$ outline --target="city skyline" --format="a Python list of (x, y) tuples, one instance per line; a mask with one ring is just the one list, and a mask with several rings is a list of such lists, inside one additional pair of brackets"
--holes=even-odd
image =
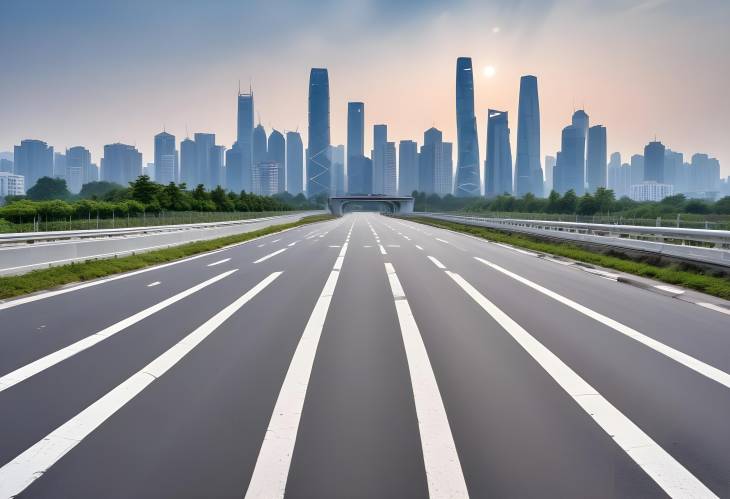
[[(719, 159), (724, 177), (730, 174), (730, 148), (724, 138), (730, 107), (728, 99), (717, 99), (728, 69), (717, 49), (728, 36), (717, 26), (730, 12), (721, 2), (705, 1), (706, 8), (691, 12), (678, 1), (618, 2), (610, 7), (591, 4), (577, 7), (571, 2), (519, 2), (511, 9), (498, 1), (482, 7), (467, 1), (447, 13), (428, 3), (404, 28), (405, 33), (436, 24), (444, 28), (425, 47), (432, 62), (425, 66), (419, 55), (404, 59), (401, 55), (408, 46), (388, 45), (393, 35), (358, 31), (345, 43), (351, 52), (322, 50), (324, 44), (352, 22), (352, 15), (335, 8), (343, 25), (316, 36), (292, 27), (282, 38), (304, 36), (306, 40), (283, 58), (280, 42), (253, 51), (238, 37), (224, 31), (206, 42), (226, 49), (198, 62), (187, 79), (177, 70), (159, 78), (185, 51), (151, 62), (159, 48), (142, 55), (135, 40), (128, 40), (111, 51), (111, 59), (137, 59), (130, 72), (108, 70), (109, 60), (71, 35), (62, 43), (51, 39), (53, 34), (78, 22), (70, 17), (81, 8), (78, 2), (64, 2), (66, 11), (46, 2), (29, 2), (35, 9), (11, 2), (2, 5), (0, 40), (13, 40), (19, 48), (10, 55), (7, 64), (21, 73), (0, 83), (4, 109), (11, 118), (0, 122), (0, 151), (9, 151), (24, 138), (42, 139), (58, 151), (81, 144), (91, 150), (93, 162), (98, 163), (104, 145), (120, 142), (137, 146), (147, 162), (153, 159), (153, 136), (164, 129), (181, 139), (203, 130), (216, 134), (217, 142), (229, 149), (236, 138), (236, 111), (229, 101), (235, 98), (239, 79), (256, 93), (256, 121), (282, 132), (299, 129), (306, 141), (306, 77), (310, 67), (328, 67), (330, 75), (332, 144), (346, 144), (347, 101), (363, 101), (367, 107), (366, 130), (376, 123), (388, 123), (391, 141), (415, 140), (432, 125), (444, 131), (444, 139), (456, 144), (453, 69), (457, 56), (473, 58), (476, 125), (480, 151), (484, 151), (488, 108), (502, 109), (517, 117), (519, 77), (528, 73), (538, 77), (540, 88), (542, 156), (555, 154), (560, 145), (560, 132), (573, 110), (583, 107), (608, 129), (608, 152), (620, 152), (624, 158), (637, 153), (655, 136), (671, 149), (689, 156), (699, 150)], [(624, 31), (651, 18), (657, 26), (614, 40), (591, 55), (549, 32), (577, 21), (578, 13), (598, 9), (603, 15), (576, 27), (571, 39), (584, 35), (586, 43), (616, 27)], [(120, 27), (138, 17), (148, 23), (161, 14), (159, 5), (143, 11), (137, 2), (91, 9), (83, 17), (92, 32), (105, 24), (111, 35), (100, 40), (101, 49), (120, 36), (119, 26), (108, 26), (109, 16), (120, 15)], [(25, 21), (30, 12), (36, 16), (34, 36), (16, 32), (13, 21)], [(366, 1), (357, 12), (363, 19), (385, 15)], [(396, 78), (375, 86), (371, 83), (397, 64), (401, 67)], [(241, 9), (230, 2), (211, 7), (216, 14), (225, 9), (235, 20)], [(200, 8), (190, 5), (186, 12), (173, 12), (174, 19), (187, 22)], [(276, 14), (266, 7), (257, 6), (247, 22)], [(386, 58), (374, 65), (373, 56), (360, 58), (367, 49)], [(674, 36), (702, 28), (704, 37)], [(710, 70), (720, 74), (718, 78), (699, 78)], [(371, 137), (366, 133), (365, 151), (372, 149)], [(565, 67), (564, 60), (573, 58), (576, 67)], [(516, 151), (516, 133), (512, 133), (510, 146)], [(477, 27), (471, 17), (481, 18), (483, 26)], [(42, 83), (54, 92), (38, 92)], [(281, 12), (285, 22), (294, 14)], [(171, 32), (170, 45), (180, 37)], [(404, 9), (401, 4), (388, 9)], [(614, 105), (618, 95), (622, 105)]]

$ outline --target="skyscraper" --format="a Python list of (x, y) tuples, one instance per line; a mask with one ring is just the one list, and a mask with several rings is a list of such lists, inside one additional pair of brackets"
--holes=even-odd
[(238, 193), (242, 191), (250, 192), (250, 181), (248, 190), (243, 188), (243, 158), (244, 154), (238, 142), (236, 140), (231, 148), (225, 152), (225, 165), (226, 183), (227, 189), (233, 192)]
[(481, 188), (476, 120), (474, 109), (474, 92), (472, 62), (470, 57), (458, 57), (456, 68), (456, 106), (457, 140), (458, 154), (455, 193), (456, 196), (480, 196)]
[(252, 186), (253, 144), (254, 114), (254, 97), (252, 91), (243, 94), (239, 91), (237, 103), (237, 140), (233, 147), (237, 147), (237, 151), (233, 153), (234, 163), (230, 166), (235, 167), (237, 171), (227, 171), (227, 177), (233, 182), (228, 188), (237, 192), (244, 190), (251, 193)]
[(63, 179), (65, 178), (66, 168), (66, 154), (59, 152), (55, 152), (54, 156), (53, 177)]
[(24, 185), (26, 190), (34, 186), (38, 179), (42, 177), (53, 177), (54, 152), (52, 145), (50, 148), (45, 142), (38, 140), (27, 139), (22, 141), (20, 145), (14, 147), (14, 166), (15, 174), (25, 176)]
[(154, 136), (154, 153), (155, 175), (155, 181), (164, 185), (177, 181), (177, 153), (175, 147), (175, 136), (164, 131)]
[(209, 149), (209, 157), (208, 161), (209, 169), (208, 178), (206, 183), (209, 189), (213, 189), (219, 186), (222, 187), (226, 187), (226, 179), (224, 166), (225, 146), (213, 144)]
[(186, 185), (187, 190), (193, 190), (196, 186), (196, 165), (197, 160), (196, 143), (187, 136), (180, 144), (180, 182)]
[(452, 194), (453, 190), (453, 145), (442, 141), (442, 132), (433, 127), (424, 132), (424, 143), (420, 150), (419, 161), (419, 191), (429, 194), (434, 193), (441, 195)]
[(684, 161), (684, 157), (682, 153), (673, 151), (670, 149), (666, 149), (665, 153), (664, 170), (664, 183), (666, 183), (674, 186), (674, 193), (684, 192), (687, 190), (686, 185), (680, 185), (681, 172)]
[(589, 128), (588, 133), (586, 164), (586, 179), (589, 192), (593, 193), (600, 187), (606, 187), (607, 183), (607, 139), (606, 128), (600, 124)]
[(385, 171), (385, 159), (387, 139), (387, 125), (383, 124), (377, 124), (373, 126), (373, 139), (372, 162), (372, 192), (375, 194), (385, 194), (385, 183), (384, 179)]
[(339, 145), (337, 146), (330, 146), (329, 159), (331, 167), (330, 168), (331, 177), (330, 195), (344, 195), (346, 186), (345, 165), (345, 145)]
[(278, 174), (278, 183), (276, 192), (284, 192), (286, 189), (286, 151), (284, 134), (274, 129), (269, 136), (268, 141), (268, 161), (277, 163), (279, 169)]
[(397, 165), (395, 142), (386, 142), (385, 145), (383, 159), (383, 194), (394, 196), (398, 194)]
[(653, 141), (645, 146), (644, 151), (644, 181), (654, 181), (658, 183), (664, 183), (664, 167), (665, 147), (661, 142)]
[(209, 189), (216, 187), (212, 184), (211, 175), (210, 152), (212, 147), (215, 146), (215, 134), (207, 133), (195, 133), (194, 136), (196, 156), (195, 181), (191, 187), (194, 188), (199, 184), (203, 184)]
[(371, 182), (367, 181), (371, 176), (370, 172), (365, 172), (366, 163), (364, 160), (364, 104), (361, 102), (348, 102), (347, 154), (347, 164), (348, 192), (362, 194), (370, 193), (371, 187)]
[(537, 196), (543, 196), (543, 174), (540, 162), (541, 155), (540, 120), (540, 114), (537, 77), (531, 75), (521, 76), (520, 84), (518, 118), (517, 144), (514, 187), (516, 196), (522, 196), (529, 192)]
[(547, 197), (554, 188), (554, 168), (556, 164), (556, 156), (546, 155), (544, 162), (545, 173), (544, 192), (544, 196)]
[(91, 162), (91, 156), (89, 150), (81, 146), (76, 146), (66, 150), (66, 174), (65, 176), (68, 190), (74, 194), (79, 193), (84, 183), (98, 180), (96, 178), (88, 178)]
[(321, 194), (329, 194), (330, 182), (330, 168), (328, 153), (330, 144), (329, 103), (329, 85), (327, 68), (312, 68), (310, 73), (309, 88), (308, 118), (307, 177), (307, 193), (309, 197)]
[(142, 155), (134, 146), (119, 143), (104, 145), (104, 155), (101, 161), (101, 180), (109, 182), (113, 182), (126, 187), (128, 183), (136, 180), (142, 173)]
[(418, 147), (416, 142), (411, 140), (401, 140), (399, 143), (398, 159), (399, 167), (399, 194), (403, 196), (410, 196), (413, 191), (417, 191), (419, 187), (418, 154)]
[(253, 132), (252, 146), (253, 162), (254, 165), (260, 162), (268, 161), (268, 153), (267, 136), (264, 127), (259, 123), (255, 128)]
[(297, 132), (287, 132), (286, 137), (286, 189), (290, 194), (295, 195), (299, 194), (303, 192), (303, 145), (301, 135)]
[(631, 170), (630, 175), (630, 185), (638, 184), (644, 181), (644, 156), (637, 154), (631, 156), (630, 161), (630, 166)]
[(557, 163), (554, 169), (554, 190), (562, 194), (572, 189), (579, 196), (583, 195), (585, 188), (585, 173), (584, 169), (585, 147), (585, 136), (581, 128), (573, 125), (564, 128), (562, 132), (561, 145), (561, 150), (558, 156)]
[(511, 194), (513, 190), (512, 165), (512, 158), (510, 142), (510, 132), (507, 112), (488, 109), (487, 138), (487, 151), (485, 163), (485, 196), (492, 197), (504, 194)]

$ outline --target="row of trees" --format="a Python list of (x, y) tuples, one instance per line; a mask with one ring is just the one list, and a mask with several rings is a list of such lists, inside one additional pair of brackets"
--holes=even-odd
[(205, 212), (224, 211), (258, 212), (316, 208), (316, 204), (308, 200), (301, 194), (295, 197), (285, 193), (274, 197), (262, 196), (244, 192), (239, 193), (229, 192), (220, 187), (207, 191), (202, 184), (189, 192), (184, 184), (171, 183), (164, 185), (153, 182), (144, 174), (126, 187), (108, 182), (92, 182), (83, 186), (80, 194), (75, 197), (68, 196), (64, 179), (42, 178), (30, 189), (25, 197), (8, 197), (6, 206), (0, 207), (0, 217), (10, 221), (28, 220), (37, 216), (46, 219), (99, 217), (104, 218), (115, 216), (136, 216), (146, 213), (158, 213), (164, 211), (201, 211)]
[(616, 214), (639, 218), (651, 218), (681, 214), (714, 214), (725, 215), (730, 214), (730, 195), (715, 202), (697, 199), (687, 199), (682, 193), (666, 198), (659, 202), (638, 202), (625, 197), (616, 200), (613, 190), (600, 188), (594, 193), (587, 193), (579, 197), (572, 189), (562, 196), (553, 190), (547, 198), (538, 198), (531, 194), (518, 198), (507, 194), (491, 198), (459, 198), (449, 195), (442, 197), (435, 194), (428, 195), (420, 192), (413, 192), (416, 211), (451, 211), (573, 214), (581, 215)]

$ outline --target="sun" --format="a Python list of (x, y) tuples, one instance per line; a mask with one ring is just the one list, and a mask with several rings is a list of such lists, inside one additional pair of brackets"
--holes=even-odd
[(483, 68), (483, 75), (487, 78), (491, 78), (495, 76), (496, 74), (496, 69), (493, 65), (488, 65)]

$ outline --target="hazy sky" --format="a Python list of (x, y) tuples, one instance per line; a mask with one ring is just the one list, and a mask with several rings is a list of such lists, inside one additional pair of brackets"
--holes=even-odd
[(538, 75), (542, 117), (542, 154), (554, 154), (559, 147), (561, 128), (567, 124), (574, 108), (585, 107), (593, 124), (604, 124), (608, 130), (609, 152), (620, 151), (625, 159), (655, 137), (687, 158), (694, 152), (706, 152), (720, 159), (724, 175), (730, 175), (730, 0), (479, 0), (472, 1), (344, 0), (239, 1), (229, 0), (0, 0), (0, 150), (9, 150), (23, 138), (40, 138), (60, 150), (77, 144), (89, 147), (96, 163), (105, 144), (119, 141), (137, 145), (151, 162), (153, 135), (164, 127), (182, 140), (186, 129), (217, 133), (217, 143), (230, 147), (234, 139), (237, 84), (254, 86), (256, 112), (267, 129), (301, 129), (306, 142), (308, 68), (328, 67), (330, 76), (332, 142), (345, 143), (347, 101), (365, 101), (367, 131), (366, 146), (371, 147), (373, 123), (389, 124), (389, 140), (422, 139), (423, 131), (433, 125), (444, 131), (446, 140), (455, 141), (455, 63), (458, 56), (472, 56), (475, 68), (475, 89), (481, 161), (485, 155), (486, 117), (489, 108), (509, 111), (514, 145), (519, 77), (525, 73)]

